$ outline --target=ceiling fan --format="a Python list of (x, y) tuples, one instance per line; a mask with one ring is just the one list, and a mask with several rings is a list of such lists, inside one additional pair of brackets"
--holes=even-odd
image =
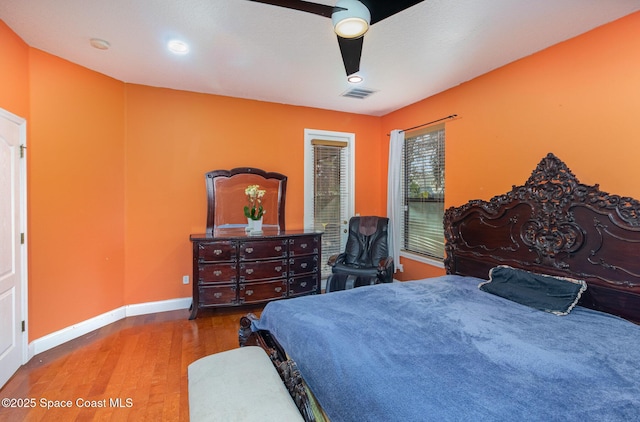
[(370, 26), (405, 9), (423, 1), (423, 0), (337, 0), (335, 7), (301, 0), (248, 0), (256, 2), (279, 6), (331, 18), (334, 26), (347, 76), (351, 75), (359, 71), (364, 35)]

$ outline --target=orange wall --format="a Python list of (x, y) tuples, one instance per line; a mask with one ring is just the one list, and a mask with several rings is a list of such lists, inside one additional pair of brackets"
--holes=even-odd
[(0, 107), (21, 117), (27, 119), (29, 114), (29, 94), (28, 81), (29, 47), (0, 19)]
[[(583, 184), (597, 184), (605, 191), (640, 198), (640, 187), (636, 173), (640, 160), (640, 126), (638, 122), (640, 101), (640, 13), (636, 13), (498, 69), (461, 85), (382, 117), (383, 133), (396, 128), (410, 127), (456, 113), (459, 117), (446, 124), (446, 206), (456, 206), (475, 198), (487, 200), (511, 189), (511, 185), (524, 183), (542, 157), (551, 151), (565, 162)], [(413, 264), (410, 270), (401, 275), (404, 279), (419, 278), (426, 266)], [(384, 149), (388, 148), (388, 137), (383, 144)]]
[(30, 49), (30, 89), (29, 154), (28, 173), (30, 193), (28, 206), (30, 210), (29, 233), (29, 336), (33, 339), (117, 308), (123, 305), (124, 273), (124, 84), (118, 81), (35, 49)]
[(301, 228), (303, 224), (303, 144), (305, 128), (350, 132), (356, 133), (356, 212), (386, 214), (386, 207), (379, 187), (370, 188), (369, 180), (379, 180), (382, 170), (378, 164), (382, 160), (379, 145), (380, 118), (374, 117), (211, 95), (200, 94), (136, 85), (127, 85), (126, 200), (126, 241), (125, 304), (136, 303), (190, 296), (191, 286), (182, 285), (182, 275), (191, 275), (191, 245), (188, 234), (204, 232), (206, 220), (206, 197), (204, 175), (209, 170), (248, 166), (282, 173), (288, 175), (286, 210), (287, 228)]
[[(188, 233), (204, 231), (206, 206), (203, 173), (211, 169), (253, 166), (288, 174), (287, 221), (290, 228), (302, 226), (303, 164), (303, 128), (355, 132), (356, 136), (356, 213), (385, 214), (388, 132), (456, 113), (460, 116), (447, 124), (447, 205), (458, 205), (474, 197), (487, 199), (525, 181), (542, 156), (551, 150), (564, 160), (583, 183), (599, 183), (606, 191), (640, 197), (634, 175), (639, 149), (640, 130), (633, 119), (640, 108), (640, 13), (636, 13), (381, 118), (126, 84), (28, 47), (0, 21), (0, 106), (28, 119), (29, 237), (29, 323), (31, 340), (124, 305), (190, 296), (190, 286), (181, 285), (181, 276), (192, 272)], [(406, 259), (404, 280), (442, 272)]]

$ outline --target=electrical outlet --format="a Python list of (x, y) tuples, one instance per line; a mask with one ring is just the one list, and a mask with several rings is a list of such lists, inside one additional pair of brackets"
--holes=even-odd
[(184, 275), (182, 279), (182, 281), (184, 285), (188, 285), (189, 283), (189, 275)]

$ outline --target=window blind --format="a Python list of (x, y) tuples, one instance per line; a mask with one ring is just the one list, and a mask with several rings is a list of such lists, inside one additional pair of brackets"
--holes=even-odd
[(444, 125), (439, 125), (425, 130), (407, 134), (405, 141), (403, 167), (404, 226), (403, 240), (404, 250), (440, 259), (444, 259), (444, 232), (443, 227), (445, 176), (445, 134)]
[(348, 151), (346, 142), (342, 142), (319, 140), (313, 140), (312, 145), (314, 169), (314, 222), (315, 230), (323, 230), (321, 268), (323, 277), (327, 277), (332, 271), (326, 264), (329, 256), (342, 252), (342, 221), (346, 221), (347, 187), (347, 159)]

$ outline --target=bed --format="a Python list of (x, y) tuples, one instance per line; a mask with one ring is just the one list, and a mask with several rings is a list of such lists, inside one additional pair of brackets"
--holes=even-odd
[(261, 345), (269, 354), (306, 420), (357, 421), (417, 421), (526, 420), (627, 421), (640, 419), (640, 325), (640, 203), (631, 198), (608, 194), (595, 186), (582, 185), (563, 162), (550, 153), (538, 165), (526, 183), (488, 201), (476, 200), (447, 210), (444, 217), (446, 246), (446, 277), (378, 285), (269, 303), (258, 318), (249, 314), (240, 321), (240, 344)]

